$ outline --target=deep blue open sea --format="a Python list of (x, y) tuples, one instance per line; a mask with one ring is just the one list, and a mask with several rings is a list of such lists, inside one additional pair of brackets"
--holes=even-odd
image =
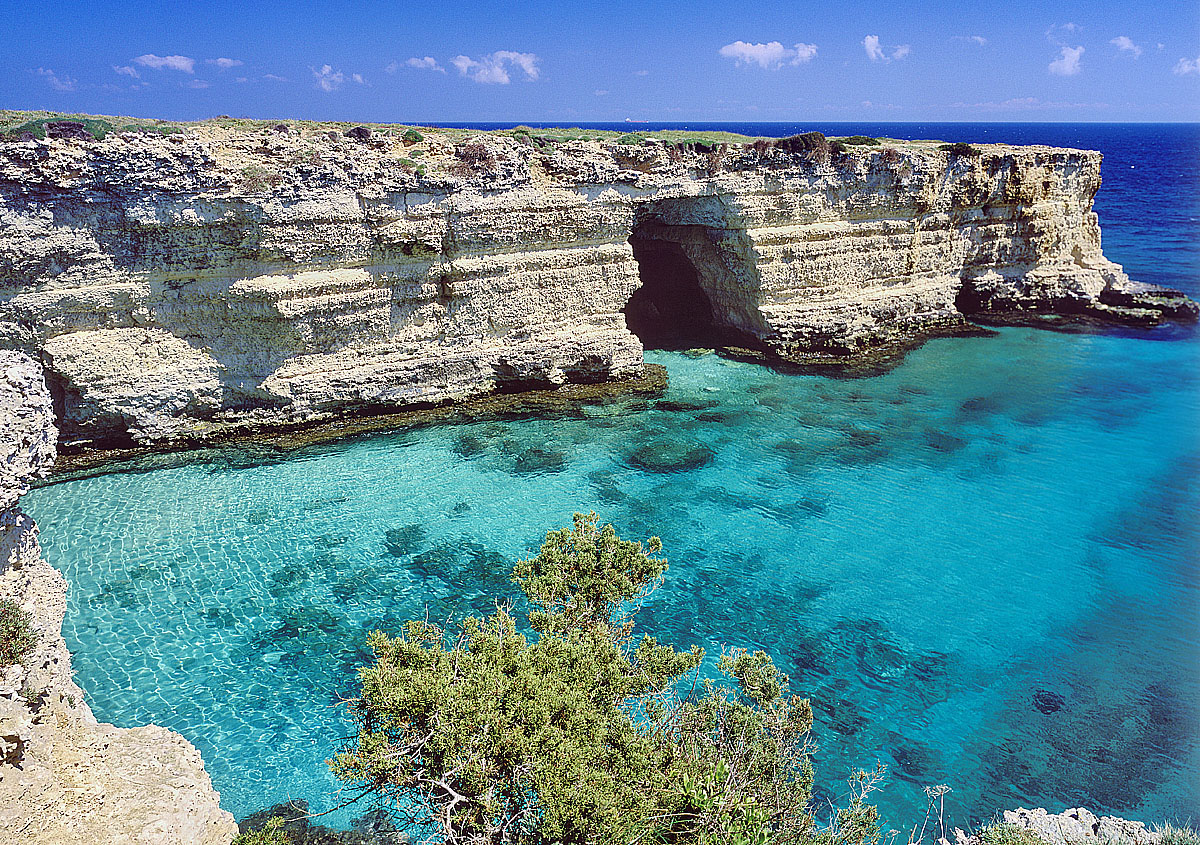
[[(144, 473), (113, 474), (41, 487), (24, 500), (41, 526), (45, 555), (70, 581), (65, 633), (79, 681), (98, 717), (125, 727), (152, 722), (178, 730), (201, 750), (224, 805), (238, 817), (292, 797), (327, 809), (337, 786), (323, 765), (346, 728), (337, 701), (352, 690), (366, 632), (416, 616), (485, 611), (510, 591), (509, 567), (576, 511), (594, 509), (627, 536), (661, 535), (671, 570), (640, 620), (660, 641), (766, 648), (815, 705), (819, 799), (839, 800), (851, 769), (887, 763), (889, 778), (876, 797), (887, 822), (903, 828), (924, 816), (926, 785), (948, 784), (947, 821), (964, 826), (1018, 805), (1089, 809), (1150, 821), (1200, 818), (1200, 342), (1194, 329), (1073, 334), (1005, 328), (994, 337), (930, 341), (887, 375), (850, 380), (784, 374), (712, 355), (647, 354), (670, 370), (669, 404), (627, 398), (575, 416), (440, 426), (307, 449), (280, 463), (217, 458)], [(815, 128), (829, 133), (1064, 145), (1104, 151), (1104, 185), (1096, 201), (1107, 254), (1136, 278), (1200, 293), (1200, 127), (1191, 125), (877, 124), (694, 124), (753, 134), (783, 135)], [(647, 472), (629, 458), (637, 448), (665, 441), (704, 445), (715, 457), (705, 466), (673, 473)], [(668, 124), (609, 124), (597, 128), (654, 129)]]

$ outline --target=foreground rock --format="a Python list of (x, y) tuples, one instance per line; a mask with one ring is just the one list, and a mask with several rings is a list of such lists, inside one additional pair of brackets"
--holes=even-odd
[(1028, 830), (1050, 845), (1159, 845), (1163, 834), (1148, 829), (1143, 823), (1112, 817), (1098, 817), (1083, 808), (1068, 809), (1058, 814), (1052, 814), (1041, 808), (1027, 810), (1022, 808), (1014, 811), (1004, 811), (1003, 816), (1004, 823)]
[(0, 346), (22, 350), (44, 364), (66, 444), (93, 439), (110, 445), (197, 440), (238, 426), (283, 424), (458, 400), (487, 393), (618, 379), (642, 370), (642, 344), (719, 343), (809, 365), (871, 363), (932, 336), (967, 331), (973, 318), (1037, 323), (1042, 316), (1145, 324), (1196, 317), (1196, 305), (1175, 292), (1134, 283), (1102, 254), (1092, 199), (1101, 182), (1099, 153), (1043, 147), (980, 146), (978, 155), (951, 153), (921, 142), (837, 149), (819, 134), (745, 145), (672, 144), (653, 138), (561, 140), (521, 132), (481, 135), (451, 130), (408, 133), (387, 127), (350, 134), (314, 124), (230, 127), (204, 122), (176, 135), (114, 133), (99, 142), (72, 135), (0, 142)]
[(0, 666), (0, 841), (62, 845), (73, 843), (206, 843), (226, 845), (238, 831), (231, 814), (222, 811), (198, 751), (179, 735), (156, 725), (125, 730), (97, 722), (71, 678), (70, 657), (61, 634), (67, 584), (60, 573), (41, 558), (35, 523), (17, 507), (17, 499), (34, 477), (46, 471), (54, 458), (55, 431), (50, 397), (43, 380), (41, 367), (21, 354), (0, 351), (0, 524), (0, 598), (11, 600), (31, 615), (39, 641), (18, 665)]

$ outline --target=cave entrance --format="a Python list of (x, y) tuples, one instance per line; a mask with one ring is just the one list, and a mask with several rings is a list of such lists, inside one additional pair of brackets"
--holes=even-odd
[(712, 302), (702, 287), (697, 270), (682, 244), (671, 238), (667, 230), (694, 228), (665, 226), (650, 219), (636, 225), (629, 241), (639, 268), (641, 287), (636, 290), (624, 308), (627, 327), (647, 349), (672, 349), (718, 345)]

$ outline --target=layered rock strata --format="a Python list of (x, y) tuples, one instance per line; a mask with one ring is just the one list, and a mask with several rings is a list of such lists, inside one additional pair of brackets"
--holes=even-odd
[(236, 128), (205, 122), (176, 135), (113, 133), (103, 140), (33, 139), (0, 143), (0, 348), (20, 349), (43, 363), (65, 442), (93, 440), (114, 444), (202, 438), (232, 425), (285, 423), (449, 401), (489, 392), (621, 378), (642, 369), (642, 343), (628, 325), (674, 324), (791, 360), (851, 362), (964, 328), (977, 314), (1009, 319), (1049, 312), (1150, 324), (1165, 318), (1195, 318), (1195, 304), (1173, 292), (1136, 284), (1103, 256), (1092, 200), (1101, 183), (1099, 153), (1043, 147), (980, 146), (978, 155), (956, 155), (925, 142), (831, 149), (828, 143), (678, 144), (642, 137), (563, 141), (522, 133), (473, 135), (460, 131), (330, 131), (317, 125)]
[(123, 729), (97, 722), (71, 676), (70, 657), (61, 634), (67, 584), (60, 573), (41, 558), (36, 525), (16, 504), (32, 478), (45, 472), (54, 459), (56, 434), (51, 403), (40, 365), (20, 353), (0, 352), (0, 523), (0, 599), (10, 600), (30, 615), (38, 642), (16, 665), (0, 666), (0, 841), (53, 845), (76, 843), (174, 843), (226, 845), (238, 831), (231, 814), (222, 811), (198, 751), (178, 734), (157, 726)]

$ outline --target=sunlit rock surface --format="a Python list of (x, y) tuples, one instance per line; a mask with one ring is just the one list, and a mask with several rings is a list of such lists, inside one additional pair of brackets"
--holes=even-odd
[(1011, 322), (1051, 314), (1152, 325), (1165, 317), (1194, 318), (1195, 305), (1179, 295), (1132, 282), (1103, 255), (1092, 199), (1100, 184), (1100, 153), (1044, 147), (979, 146), (979, 155), (953, 155), (926, 141), (830, 150), (824, 139), (795, 144), (673, 145), (654, 139), (552, 141), (535, 137), (427, 130), (419, 141), (379, 129), (362, 140), (313, 124), (239, 129), (205, 122), (176, 135), (114, 133), (103, 139), (0, 142), (0, 347), (20, 349), (44, 363), (65, 442), (147, 443), (201, 437), (232, 425), (314, 420), (345, 412), (444, 402), (494, 391), (613, 379), (640, 371), (643, 345), (702, 341), (734, 344), (803, 363), (848, 363), (891, 354), (931, 336), (962, 331), (976, 316)]

